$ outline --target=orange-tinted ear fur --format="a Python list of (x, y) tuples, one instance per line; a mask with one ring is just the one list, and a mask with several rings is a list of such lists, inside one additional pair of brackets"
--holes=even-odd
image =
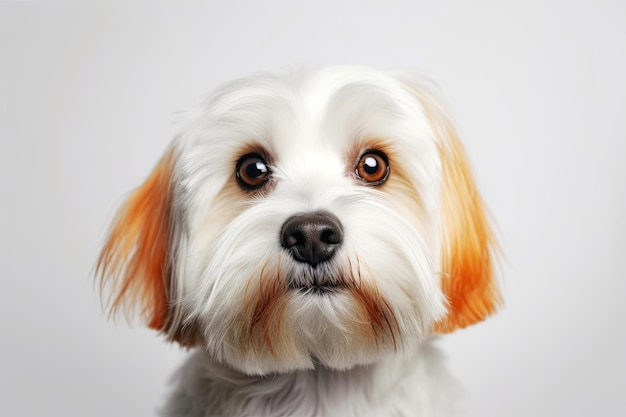
[(110, 314), (115, 314), (121, 310), (128, 315), (138, 309), (149, 327), (158, 330), (163, 330), (166, 324), (168, 315), (167, 294), (171, 272), (169, 254), (170, 218), (172, 198), (171, 181), (173, 166), (173, 153), (168, 151), (142, 186), (135, 190), (118, 211), (111, 230), (100, 254), (95, 273), (100, 279), (101, 290), (108, 285), (111, 292), (107, 303), (110, 309)]
[(441, 265), (442, 271), (441, 286), (449, 301), (449, 310), (447, 316), (435, 324), (435, 332), (446, 333), (474, 324), (483, 320), (498, 308), (502, 300), (494, 276), (493, 254), (495, 242), (491, 231), (463, 149), (450, 117), (439, 101), (429, 93), (412, 87), (413, 91), (422, 104), (437, 140), (443, 173), (443, 184), (441, 196)]

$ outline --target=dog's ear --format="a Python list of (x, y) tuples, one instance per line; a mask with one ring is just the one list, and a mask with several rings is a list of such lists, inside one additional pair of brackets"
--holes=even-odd
[(501, 303), (501, 297), (494, 275), (494, 260), (495, 242), (463, 148), (460, 142), (451, 118), (439, 100), (426, 89), (413, 82), (404, 82), (421, 104), (435, 136), (441, 161), (443, 180), (441, 195), (440, 231), (441, 235), (441, 287), (448, 299), (448, 314), (436, 324), (434, 330), (440, 333), (447, 333), (480, 322), (495, 311)]
[(477, 190), (463, 149), (448, 117), (439, 120), (435, 132), (440, 138), (439, 151), (442, 163), (443, 177), (443, 185), (441, 193), (441, 263), (442, 269), (441, 286), (449, 301), (449, 311), (446, 317), (435, 325), (435, 331), (445, 333), (482, 321), (496, 310), (501, 302), (501, 298), (494, 275), (494, 258), (495, 242), (486, 217), (481, 198)]
[(100, 288), (103, 293), (108, 286), (109, 294), (107, 303), (111, 316), (121, 311), (127, 316), (138, 311), (149, 327), (164, 332), (168, 319), (168, 292), (171, 279), (170, 245), (171, 232), (173, 152), (169, 150), (163, 157), (147, 180), (129, 196), (117, 213), (110, 231), (99, 257), (96, 268), (96, 274), (100, 281)]

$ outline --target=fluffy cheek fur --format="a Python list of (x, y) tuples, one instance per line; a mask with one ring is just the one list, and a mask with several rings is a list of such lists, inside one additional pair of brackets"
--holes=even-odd
[[(270, 196), (235, 210), (232, 219), (224, 229), (209, 220), (189, 243), (189, 267), (196, 275), (186, 283), (187, 305), (192, 307), (188, 318), (200, 328), (206, 345), (218, 360), (250, 374), (313, 368), (316, 361), (332, 368), (342, 369), (379, 360), (384, 352), (413, 352), (436, 320), (445, 313), (445, 302), (437, 280), (428, 245), (419, 231), (425, 224), (412, 224), (392, 207), (395, 199), (384, 190), (362, 189), (357, 185), (346, 184), (316, 197), (316, 201), (329, 201), (322, 208), (337, 214), (345, 229), (345, 242), (331, 262), (314, 270), (306, 264), (295, 262), (279, 245), (279, 231), (283, 222), (294, 213), (310, 210), (311, 205), (296, 201), (279, 187)], [(289, 287), (294, 277), (315, 277), (322, 275), (337, 285), (331, 293), (316, 294)], [(403, 189), (401, 184), (393, 185), (394, 178), (386, 189), (404, 196), (417, 195), (414, 190)], [(413, 212), (419, 209), (419, 201), (412, 201)], [(236, 207), (241, 204), (230, 200), (226, 205)]]

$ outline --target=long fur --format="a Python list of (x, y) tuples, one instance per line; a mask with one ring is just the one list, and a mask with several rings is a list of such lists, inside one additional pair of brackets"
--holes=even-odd
[[(164, 410), (165, 416), (254, 415), (415, 415), (441, 415), (446, 408), (440, 381), (445, 374), (427, 341), (436, 333), (446, 333), (479, 322), (495, 311), (501, 301), (493, 274), (493, 238), (465, 156), (451, 120), (438, 99), (411, 73), (388, 74), (363, 67), (330, 68), (307, 76), (280, 77), (257, 75), (232, 82), (215, 91), (191, 118), (146, 183), (136, 190), (119, 212), (97, 264), (102, 288), (109, 288), (111, 312), (141, 310), (148, 325), (181, 345), (198, 348), (178, 375), (176, 388)], [(294, 215), (322, 210), (336, 216), (343, 229), (343, 240), (331, 259), (315, 267), (292, 257), (279, 240), (281, 226)], [(256, 154), (267, 163), (268, 180), (255, 190), (244, 188), (235, 171), (240, 157)], [(367, 183), (357, 172), (359, 158), (369, 151), (385, 157), (390, 174), (378, 183)], [(333, 291), (295, 288), (294, 283), (329, 282)]]

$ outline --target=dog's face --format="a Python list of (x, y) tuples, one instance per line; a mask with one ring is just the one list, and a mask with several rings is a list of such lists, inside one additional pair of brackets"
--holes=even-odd
[(120, 211), (100, 257), (99, 270), (103, 284), (112, 286), (111, 308), (140, 308), (149, 325), (184, 345), (202, 344), (217, 360), (251, 374), (313, 368), (316, 362), (339, 369), (375, 362), (385, 355), (411, 353), (429, 333), (449, 331), (477, 322), (493, 311), (499, 299), (493, 279), (490, 251), (491, 236), (461, 148), (449, 120), (439, 103), (416, 83), (371, 70), (356, 68), (333, 68), (296, 81), (261, 75), (231, 83), (215, 92), (176, 139), (146, 183), (134, 193)]

